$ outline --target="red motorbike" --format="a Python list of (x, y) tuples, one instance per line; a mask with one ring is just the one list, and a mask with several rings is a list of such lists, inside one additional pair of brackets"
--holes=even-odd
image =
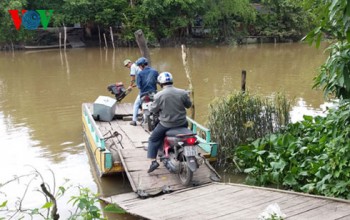
[(160, 157), (160, 159), (169, 172), (177, 174), (180, 180), (181, 184), (187, 186), (191, 184), (194, 172), (198, 169), (200, 165), (199, 160), (202, 158), (198, 156), (197, 148), (198, 142), (196, 136), (192, 131), (187, 128), (183, 127), (184, 128), (173, 128), (166, 132), (166, 136), (164, 140), (163, 147), (163, 153)]

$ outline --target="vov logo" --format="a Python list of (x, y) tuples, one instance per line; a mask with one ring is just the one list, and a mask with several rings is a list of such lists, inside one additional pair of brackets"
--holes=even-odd
[(41, 22), (41, 24), (44, 30), (46, 30), (54, 10), (28, 10), (22, 9), (21, 12), (22, 16), (19, 15), (19, 10), (8, 10), (12, 18), (15, 27), (18, 31), (20, 29), (21, 25), (24, 26), (25, 29), (30, 30), (34, 30), (38, 28)]

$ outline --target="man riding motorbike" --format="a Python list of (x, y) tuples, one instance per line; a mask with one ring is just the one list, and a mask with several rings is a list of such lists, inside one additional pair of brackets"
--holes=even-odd
[(188, 125), (186, 117), (186, 108), (189, 108), (193, 105), (188, 94), (185, 90), (177, 88), (173, 86), (173, 78), (170, 72), (163, 72), (158, 76), (157, 80), (160, 85), (162, 90), (155, 95), (154, 100), (150, 107), (150, 111), (156, 114), (159, 113), (159, 123), (152, 132), (150, 138), (149, 136), (147, 157), (152, 160), (148, 173), (152, 172), (159, 167), (159, 163), (156, 160), (158, 149), (162, 146), (162, 142), (165, 136), (166, 132), (172, 128), (181, 127), (187, 127)]

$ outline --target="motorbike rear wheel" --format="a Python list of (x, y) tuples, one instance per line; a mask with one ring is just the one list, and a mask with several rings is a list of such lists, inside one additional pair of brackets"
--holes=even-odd
[(179, 171), (178, 176), (182, 185), (187, 186), (189, 186), (191, 184), (193, 176), (193, 172), (191, 170), (188, 166), (186, 161), (186, 157), (182, 154), (179, 155), (180, 160)]

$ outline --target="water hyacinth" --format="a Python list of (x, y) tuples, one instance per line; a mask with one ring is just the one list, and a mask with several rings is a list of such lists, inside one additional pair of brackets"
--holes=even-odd
[(350, 102), (344, 102), (334, 109), (329, 109), (326, 116), (317, 116), (315, 117), (304, 115), (303, 120), (295, 123), (291, 123), (281, 132), (267, 135), (248, 144), (237, 147), (235, 151), (235, 156), (238, 166), (247, 174), (246, 183), (261, 186), (272, 185), (279, 188), (288, 189), (314, 194), (339, 198), (350, 199), (350, 136)]
[(219, 148), (218, 161), (217, 165), (221, 167), (226, 167), (231, 164), (233, 152), (236, 146), (247, 143), (247, 141), (255, 139), (276, 131), (289, 123), (290, 119), (289, 115), (290, 103), (283, 94), (276, 94), (268, 98), (250, 94), (250, 93), (234, 92), (225, 97), (214, 100), (210, 105), (209, 110), (209, 115), (207, 125), (211, 130), (213, 139), (219, 144)]

